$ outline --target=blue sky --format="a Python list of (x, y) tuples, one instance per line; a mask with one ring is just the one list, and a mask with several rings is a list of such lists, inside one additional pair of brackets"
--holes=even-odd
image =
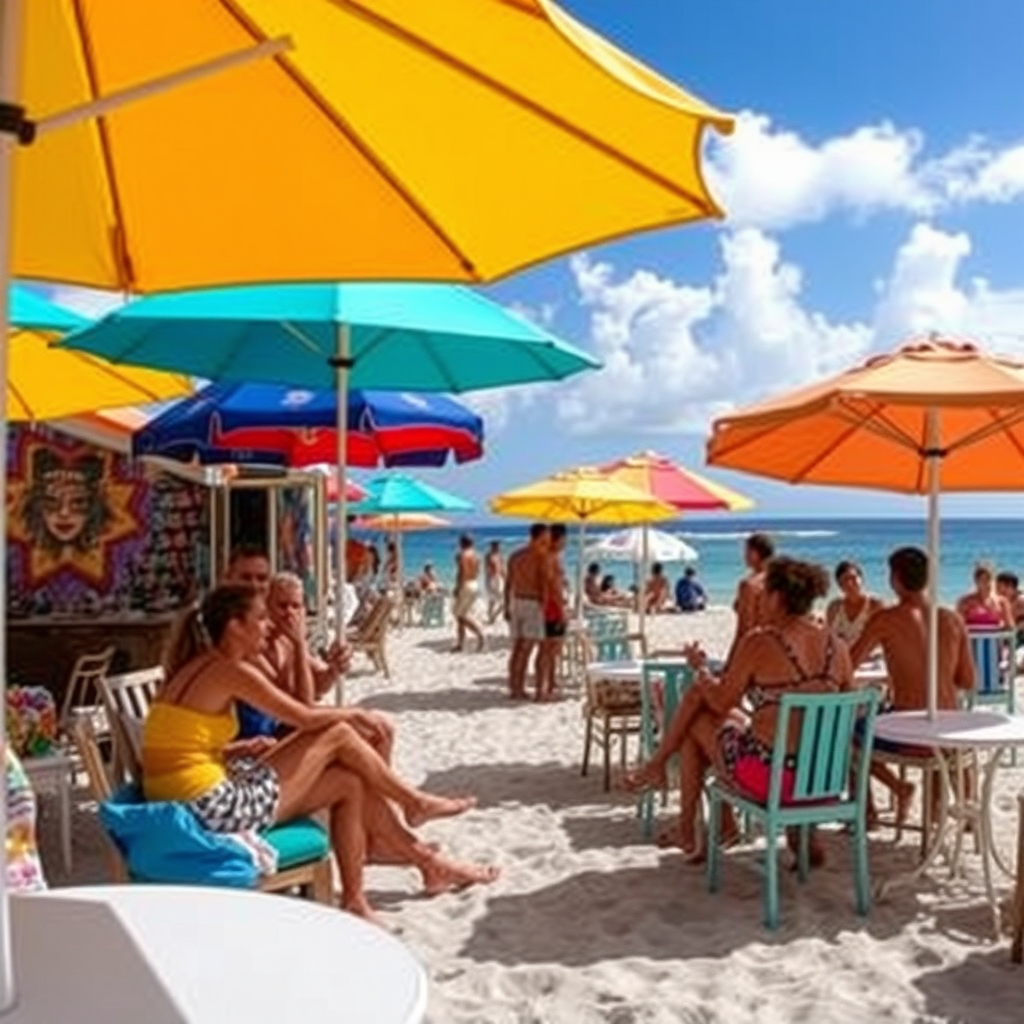
[[(916, 333), (937, 329), (970, 336), (996, 349), (1024, 354), (1024, 5), (1001, 0), (905, 0), (891, 4), (845, 0), (563, 0), (574, 14), (672, 79), (740, 118), (733, 138), (707, 142), (709, 177), (729, 215), (724, 223), (651, 234), (542, 266), (489, 289), (492, 296), (544, 321), (555, 333), (605, 358), (607, 370), (559, 385), (484, 396), (474, 401), (487, 417), (489, 455), (478, 464), (441, 471), (436, 480), (480, 503), (501, 490), (566, 466), (604, 461), (649, 447), (701, 468), (708, 421), (715, 414), (841, 368)], [(725, 474), (722, 479), (757, 498), (761, 515), (917, 515), (921, 502), (873, 493), (788, 487)], [(1024, 497), (966, 496), (946, 502), (953, 514), (1017, 515)]]

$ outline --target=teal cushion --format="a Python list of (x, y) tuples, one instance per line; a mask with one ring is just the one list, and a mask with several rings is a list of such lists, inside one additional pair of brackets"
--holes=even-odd
[(264, 832), (262, 836), (278, 853), (278, 870), (284, 870), (320, 860), (328, 855), (330, 848), (329, 839), (326, 830), (312, 818), (299, 818), (274, 827)]

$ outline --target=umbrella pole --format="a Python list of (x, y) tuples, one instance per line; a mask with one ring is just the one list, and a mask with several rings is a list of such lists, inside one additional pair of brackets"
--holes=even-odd
[(647, 524), (642, 525), (642, 545), (640, 578), (637, 589), (637, 593), (639, 620), (639, 632), (641, 637), (645, 637), (646, 617), (646, 611), (645, 588), (648, 571), (649, 555), (649, 528)]
[(581, 518), (578, 537), (578, 559), (575, 602), (576, 617), (582, 620), (583, 604), (583, 596), (585, 573), (585, 535), (586, 521)]
[[(13, 202), (13, 161), (16, 136), (9, 130), (0, 132), (0, 386), (0, 395), (7, 397), (10, 260)], [(0, 0), (0, 103), (16, 104), (19, 78), (18, 62), (21, 39), (22, 0)], [(16, 999), (12, 962), (9, 907), (6, 883), (6, 850), (0, 852), (3, 862), (0, 866), (0, 1015), (12, 1008)], [(5, 566), (0, 573), (0, 738), (6, 736), (6, 654), (7, 574)], [(6, 480), (7, 462), (7, 413), (0, 409), (0, 478)], [(6, 799), (0, 799), (0, 835), (6, 836)], [(0, 534), (7, 536), (6, 501), (0, 504)]]
[(939, 413), (934, 409), (928, 409), (926, 416), (926, 457), (928, 484), (928, 604), (927, 659), (927, 712), (929, 720), (936, 718), (938, 693), (938, 630), (939, 608), (940, 534), (939, 503), (940, 475), (942, 457), (940, 448)]
[(317, 611), (316, 615), (317, 633), (322, 642), (327, 633), (327, 617), (328, 579), (330, 571), (329, 558), (328, 528), (326, 492), (326, 482), (324, 477), (318, 474), (314, 483), (316, 526), (315, 559), (316, 601)]
[[(353, 362), (350, 356), (350, 332), (347, 324), (338, 324), (336, 335), (336, 354), (330, 361), (336, 372), (336, 410), (337, 482), (338, 486), (335, 564), (335, 637), (338, 645), (344, 645), (346, 639), (343, 598), (346, 579), (346, 559), (348, 536), (348, 513), (346, 489), (347, 435), (349, 375)], [(340, 674), (334, 688), (335, 705), (341, 706), (344, 698), (344, 676)]]

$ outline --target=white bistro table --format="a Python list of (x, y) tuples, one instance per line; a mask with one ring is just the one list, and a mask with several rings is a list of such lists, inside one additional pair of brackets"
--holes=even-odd
[(223, 889), (144, 885), (66, 888), (11, 898), (11, 920), (18, 1003), (9, 1015), (0, 1016), (1, 1024), (141, 1024), (227, 1024), (236, 1020), (248, 1024), (420, 1024), (426, 1011), (426, 973), (409, 951), (389, 933), (339, 910), (283, 896)]
[[(991, 814), (994, 783), (1005, 751), (1024, 746), (1024, 716), (1012, 716), (994, 711), (939, 710), (932, 720), (924, 711), (896, 712), (877, 716), (875, 727), (876, 737), (892, 742), (931, 749), (935, 752), (935, 766), (940, 775), (941, 795), (937, 832), (924, 860), (910, 875), (883, 883), (882, 892), (895, 883), (918, 879), (928, 869), (943, 850), (951, 827), (955, 829), (953, 850), (949, 860), (950, 871), (954, 876), (960, 872), (965, 833), (970, 825), (976, 829), (986, 894), (991, 910), (997, 940), (1001, 935), (1000, 908), (993, 884), (993, 864), (1009, 875), (1013, 873), (994, 842)], [(940, 754), (944, 751), (973, 752), (982, 766), (980, 791), (972, 796), (965, 791), (963, 767), (960, 756), (956, 760), (956, 783), (951, 782), (947, 759)]]

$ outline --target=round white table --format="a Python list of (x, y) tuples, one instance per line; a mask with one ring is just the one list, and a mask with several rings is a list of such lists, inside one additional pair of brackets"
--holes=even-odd
[(419, 1024), (425, 1015), (427, 990), (425, 972), (409, 951), (386, 931), (333, 908), (283, 896), (224, 889), (141, 885), (68, 888), (10, 898), (17, 1004), (10, 1014), (0, 1016), (1, 1024), (140, 1024), (224, 1024), (235, 1020), (247, 1024)]
[[(992, 913), (997, 939), (1001, 936), (1000, 909), (992, 878), (993, 863), (1009, 875), (1014, 871), (1003, 859), (993, 840), (991, 812), (995, 779), (1004, 754), (1007, 750), (1024, 745), (1024, 716), (1012, 716), (993, 711), (939, 710), (933, 720), (923, 711), (889, 713), (876, 717), (875, 737), (910, 746), (931, 748), (935, 753), (935, 765), (940, 777), (941, 796), (936, 836), (923, 861), (909, 876), (883, 884), (881, 892), (896, 882), (918, 879), (944, 849), (950, 826), (955, 826), (954, 847), (948, 862), (953, 876), (960, 872), (965, 833), (972, 823), (976, 829), (986, 894)], [(962, 752), (973, 752), (982, 766), (980, 792), (973, 797), (966, 794)], [(956, 752), (956, 784), (951, 783), (947, 758), (941, 752)]]

